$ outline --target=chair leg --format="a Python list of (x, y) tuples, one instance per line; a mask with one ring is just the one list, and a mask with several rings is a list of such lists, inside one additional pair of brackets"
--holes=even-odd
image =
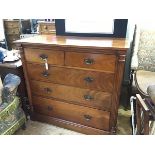
[(145, 117), (144, 118), (144, 135), (149, 135), (149, 112), (145, 111), (147, 112), (144, 112)]
[(131, 116), (130, 120), (131, 122), (132, 134), (134, 135), (135, 134), (136, 124), (136, 98), (137, 97), (133, 96), (130, 98), (131, 110)]
[(150, 111), (147, 106), (145, 102), (138, 93), (137, 95), (136, 93), (136, 114), (137, 120), (136, 118), (137, 122), (137, 134), (141, 134), (148, 135), (149, 133), (149, 115)]
[(140, 135), (141, 133), (142, 128), (141, 125), (141, 118), (140, 120), (141, 116), (141, 113), (140, 106), (137, 100), (136, 105), (136, 117), (137, 115), (136, 119), (137, 129), (137, 133), (136, 134)]
[(25, 122), (22, 126), (22, 130), (26, 130), (26, 124)]

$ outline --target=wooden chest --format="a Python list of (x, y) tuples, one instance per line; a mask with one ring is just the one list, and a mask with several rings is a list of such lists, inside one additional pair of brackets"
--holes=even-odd
[(31, 28), (30, 21), (28, 20), (4, 20), (4, 27), (5, 37), (7, 44), (7, 46), (9, 50), (16, 49), (16, 47), (14, 43), (12, 43), (16, 40), (20, 39), (20, 35), (21, 35), (23, 30), (27, 28), (31, 29), (29, 28)]
[(128, 43), (125, 39), (103, 38), (91, 38), (69, 37), (65, 37), (50, 35), (42, 35), (17, 41), (15, 42), (21, 52), (21, 55), (23, 63), (25, 77), (27, 85), (29, 100), (33, 119), (54, 124), (55, 125), (87, 134), (115, 134), (116, 132), (120, 90), (124, 68), (125, 55), (128, 48)]

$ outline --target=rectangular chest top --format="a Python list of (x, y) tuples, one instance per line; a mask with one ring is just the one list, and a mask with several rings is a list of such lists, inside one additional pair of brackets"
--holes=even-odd
[(65, 36), (47, 35), (38, 35), (33, 37), (21, 39), (14, 42), (14, 43), (18, 45), (18, 44), (27, 45), (32, 45), (36, 46), (40, 45), (42, 46), (44, 45), (50, 47), (48, 46), (53, 46), (70, 47), (78, 47), (85, 48), (106, 49), (110, 49), (125, 50), (129, 48), (129, 43), (127, 39), (123, 38), (108, 38), (86, 37), (81, 37)]

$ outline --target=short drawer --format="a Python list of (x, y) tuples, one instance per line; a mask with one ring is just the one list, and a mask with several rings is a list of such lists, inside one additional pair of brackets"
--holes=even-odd
[(13, 28), (17, 28), (21, 25), (19, 25), (19, 21), (4, 21), (4, 24), (5, 28), (9, 28), (7, 29)]
[(55, 32), (55, 25), (40, 25), (40, 32), (43, 33), (48, 33), (46, 34), (51, 33)]
[(76, 104), (90, 107), (94, 107), (105, 110), (110, 110), (111, 104), (111, 94), (109, 93), (97, 91), (86, 89), (62, 85), (50, 83), (35, 81), (31, 81), (31, 85), (32, 93), (36, 95), (38, 95), (46, 97), (50, 97), (62, 100)]
[(5, 33), (7, 34), (5, 35), (19, 35), (20, 33), (20, 32), (19, 28), (14, 28), (12, 29), (6, 29)]
[(51, 50), (39, 49), (34, 49), (26, 48), (24, 49), (25, 57), (26, 61), (30, 62), (39, 63), (43, 63), (47, 62), (44, 60), (46, 59), (48, 64), (63, 65), (64, 65), (64, 52), (62, 51)]
[(98, 54), (88, 53), (69, 52), (68, 52), (66, 52), (65, 59), (65, 64), (66, 66), (70, 66), (84, 68), (94, 69), (108, 71), (114, 72), (115, 69), (116, 57), (115, 55)]
[(78, 87), (102, 91), (111, 92), (112, 94), (113, 88), (114, 78), (114, 74), (112, 73), (103, 72), (91, 71), (87, 70), (77, 69), (62, 67), (57, 67), (49, 65), (49, 70), (47, 71), (45, 71), (45, 65), (43, 64), (27, 64), (27, 68), (28, 74), (30, 79), (35, 80), (43, 81), (47, 82), (51, 82), (61, 84)]
[(71, 104), (54, 100), (44, 98), (40, 97), (33, 96), (32, 98), (33, 102), (34, 111), (38, 113), (54, 117), (70, 121), (92, 127), (109, 131), (109, 123), (110, 113), (106, 111), (99, 110), (81, 106)]

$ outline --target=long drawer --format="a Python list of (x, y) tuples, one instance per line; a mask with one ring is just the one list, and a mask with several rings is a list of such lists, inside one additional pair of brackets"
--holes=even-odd
[(109, 93), (97, 91), (87, 89), (83, 89), (69, 86), (62, 85), (50, 83), (35, 81), (31, 81), (31, 85), (32, 93), (38, 95), (46, 97), (50, 97), (58, 99), (63, 100), (70, 102), (72, 102), (75, 104), (83, 105), (86, 106), (100, 108), (98, 109), (110, 110), (111, 102), (111, 94)]
[(20, 39), (20, 35), (14, 34), (16, 35), (9, 35), (7, 38), (9, 42), (12, 42), (16, 40)]
[(18, 28), (14, 28), (12, 29), (6, 29), (6, 35), (19, 35), (20, 33), (20, 29)]
[(46, 59), (48, 64), (60, 65), (64, 65), (64, 52), (62, 51), (53, 50), (39, 49), (34, 49), (26, 48), (24, 49), (25, 53), (25, 57), (26, 61), (30, 62), (39, 63), (45, 63), (45, 59)]
[(76, 105), (70, 104), (63, 102), (58, 101), (44, 98), (33, 96), (34, 110), (35, 112), (46, 115), (54, 117), (59, 118), (77, 123), (78, 123), (92, 127), (105, 130), (109, 130), (109, 125), (110, 113), (105, 111), (94, 109)]
[(88, 68), (100, 70), (109, 71), (114, 72), (115, 70), (116, 56), (114, 55), (100, 54), (86, 53), (70, 52), (66, 52), (65, 57), (65, 65), (70, 66), (84, 68)]
[(29, 74), (30, 79), (34, 80), (38, 80), (47, 82), (51, 82), (61, 84), (73, 86), (83, 88), (93, 89), (102, 91), (111, 92), (113, 91), (114, 74), (112, 73), (101, 72), (86, 70), (61, 67), (55, 67), (50, 65), (48, 71), (45, 71), (45, 65), (43, 64), (27, 64), (28, 76)]
[(9, 29), (12, 28), (10, 29), (14, 28), (18, 28), (20, 26), (19, 21), (4, 21), (4, 25), (7, 30), (7, 28)]

